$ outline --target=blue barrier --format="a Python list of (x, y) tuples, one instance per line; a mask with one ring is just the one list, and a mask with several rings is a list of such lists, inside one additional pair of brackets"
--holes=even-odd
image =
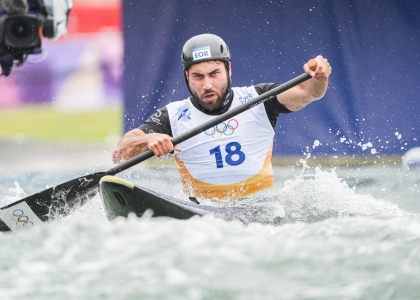
[(172, 101), (183, 99), (189, 95), (184, 80), (180, 63), (180, 51), (186, 40), (194, 35), (209, 32), (219, 35), (228, 43), (232, 54), (233, 86), (239, 86), (276, 81), (283, 82), (301, 73), (303, 63), (318, 54), (327, 57), (333, 68), (329, 89), (323, 100), (314, 103), (299, 112), (279, 117), (276, 133), (274, 154), (300, 154), (304, 152), (336, 154), (360, 154), (373, 155), (405, 153), (409, 149), (420, 145), (420, 87), (417, 76), (420, 58), (420, 0), (395, 0), (372, 1), (358, 0), (284, 1), (252, 0), (243, 2), (218, 0), (206, 1), (177, 0), (165, 1), (123, 1), (125, 51), (124, 56), (125, 67), (123, 85), (125, 105), (125, 131), (136, 127), (158, 108)]

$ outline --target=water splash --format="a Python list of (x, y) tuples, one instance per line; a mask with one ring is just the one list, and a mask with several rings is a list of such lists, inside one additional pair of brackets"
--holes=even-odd
[[(246, 224), (256, 223), (280, 225), (280, 224), (300, 222), (311, 223), (334, 218), (362, 217), (387, 218), (413, 215), (402, 210), (395, 204), (368, 195), (357, 193), (355, 188), (351, 188), (345, 181), (337, 175), (335, 169), (328, 171), (323, 170), (319, 167), (315, 167), (313, 173), (302, 174), (296, 175), (292, 180), (287, 180), (281, 188), (261, 192), (251, 197), (236, 201), (219, 204), (221, 206), (228, 206), (237, 210), (227, 210), (227, 215), (222, 216), (227, 219), (238, 220)], [(302, 172), (309, 170), (304, 167)]]
[(7, 205), (11, 203), (21, 199), (28, 196), (28, 195), (20, 186), (18, 181), (14, 181), (15, 187), (10, 187), (9, 190), (10, 191), (16, 195), (11, 196), (7, 195), (3, 197), (0, 203), (1, 206)]
[(302, 170), (300, 174), (301, 175), (302, 175), (308, 170), (311, 168), (308, 164), (307, 162), (311, 157), (311, 152), (316, 148), (323, 144), (319, 140), (315, 140), (312, 147), (312, 150), (311, 150), (309, 146), (306, 146), (306, 150), (303, 154), (305, 155), (305, 159), (300, 159), (299, 162), (300, 163), (302, 164)]
[(349, 187), (347, 183), (342, 179), (338, 177), (334, 169), (330, 171), (324, 171), (320, 167), (316, 167), (313, 174), (300, 175), (291, 180), (286, 181), (283, 187), (278, 191), (277, 198), (280, 204), (284, 206), (286, 212), (286, 216), (283, 222), (295, 222), (299, 221), (308, 222), (313, 222), (327, 219), (333, 217), (339, 218), (357, 216), (390, 217), (400, 216), (406, 213), (395, 204), (381, 200), (368, 195), (357, 194), (355, 190)]

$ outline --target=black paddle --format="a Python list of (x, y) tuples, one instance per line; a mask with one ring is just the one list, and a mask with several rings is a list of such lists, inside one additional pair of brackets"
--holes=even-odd
[[(28, 217), (24, 214), (25, 202), (39, 219), (44, 222), (65, 216), (69, 214), (76, 208), (80, 207), (96, 194), (100, 179), (106, 175), (114, 175), (127, 169), (154, 156), (153, 151), (149, 150), (107, 171), (90, 174), (69, 181), (32, 195), (0, 208), (0, 231), (12, 231), (6, 224), (11, 221), (5, 222), (1, 220), (8, 217), (25, 227), (27, 227), (31, 224)], [(311, 76), (305, 73), (301, 75), (235, 108), (206, 122), (187, 132), (172, 139), (174, 145), (179, 144), (220, 123), (253, 107), (273, 98), (277, 95), (311, 78)], [(310, 69), (314, 71), (317, 66), (317, 62), (312, 59), (307, 62)]]

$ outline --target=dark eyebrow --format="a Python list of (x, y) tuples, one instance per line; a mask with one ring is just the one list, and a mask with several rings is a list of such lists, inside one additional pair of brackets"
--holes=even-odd
[(214, 72), (220, 71), (220, 68), (217, 68), (215, 69), (211, 72), (208, 74), (216, 73)]
[[(210, 74), (214, 73), (221, 70), (220, 69), (220, 68), (219, 67), (217, 68), (212, 71), (207, 74)], [(204, 74), (196, 72), (193, 72), (190, 74), (198, 76), (197, 75), (203, 76), (202, 75)]]

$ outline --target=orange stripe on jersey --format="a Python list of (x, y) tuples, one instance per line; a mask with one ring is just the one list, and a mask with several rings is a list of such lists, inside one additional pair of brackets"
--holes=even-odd
[(231, 184), (210, 184), (194, 178), (187, 169), (182, 161), (175, 155), (175, 159), (177, 163), (184, 192), (188, 195), (217, 201), (220, 200), (233, 200), (251, 195), (259, 191), (269, 188), (273, 188), (274, 180), (274, 174), (271, 163), (272, 153), (272, 146), (266, 156), (262, 169), (257, 174), (247, 180)]

